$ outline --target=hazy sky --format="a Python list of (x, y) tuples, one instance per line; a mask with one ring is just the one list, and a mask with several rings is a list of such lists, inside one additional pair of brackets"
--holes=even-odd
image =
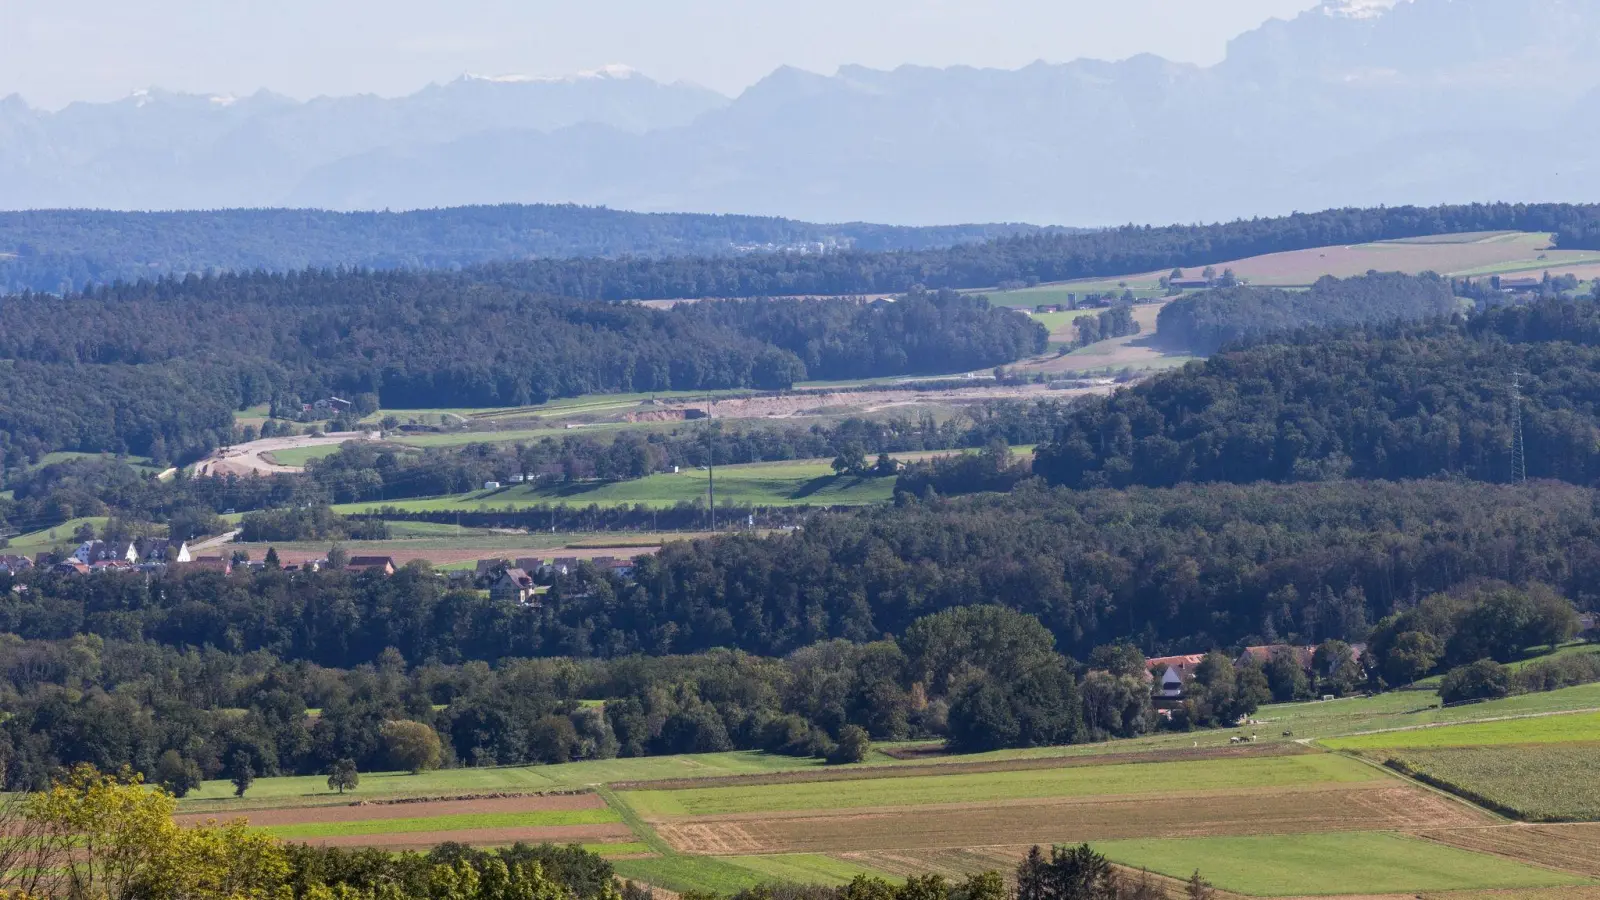
[(1220, 59), (1227, 39), (1273, 16), (1287, 17), (1316, 4), (1316, 0), (786, 0), (248, 0), (0, 0), (0, 97), (16, 92), (35, 105), (55, 108), (73, 100), (111, 100), (150, 85), (183, 91), (246, 94), (265, 87), (297, 97), (364, 92), (397, 95), (465, 73), (558, 75), (623, 62), (663, 80), (686, 79), (733, 94), (783, 63), (828, 73), (844, 62), (887, 68), (904, 63), (1014, 67), (1039, 59), (1063, 61), (1085, 56), (1114, 59), (1148, 51), (1176, 60), (1209, 63)]

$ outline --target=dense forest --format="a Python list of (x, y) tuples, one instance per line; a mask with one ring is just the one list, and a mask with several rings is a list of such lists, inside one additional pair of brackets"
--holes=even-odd
[(317, 210), (245, 209), (207, 211), (129, 212), (94, 210), (40, 210), (0, 212), (0, 294), (27, 290), (63, 294), (95, 285), (226, 271), (293, 271), (307, 268), (454, 269), (488, 262), (543, 257), (695, 256), (710, 257), (791, 250), (853, 249), (864, 252), (931, 249), (1021, 234), (1074, 231), (1017, 224), (906, 227), (857, 223), (822, 225), (769, 217), (686, 214), (646, 214), (572, 205), (502, 205), (399, 212), (336, 212)]
[(1415, 276), (1391, 273), (1344, 279), (1324, 277), (1306, 291), (1240, 286), (1205, 291), (1171, 300), (1159, 313), (1157, 337), (1161, 344), (1208, 356), (1231, 342), (1314, 327), (1344, 326), (1416, 321), (1449, 315), (1458, 309), (1451, 283), (1434, 275)]
[(1153, 227), (1132, 225), (1088, 233), (1023, 235), (935, 250), (874, 253), (851, 251), (814, 255), (776, 254), (721, 258), (543, 260), (488, 264), (470, 271), (470, 278), (543, 292), (596, 299), (648, 299), (893, 293), (920, 285), (929, 288), (988, 288), (1006, 282), (1105, 277), (1200, 266), (1268, 253), (1438, 234), (1501, 230), (1552, 232), (1562, 247), (1570, 230), (1579, 242), (1594, 239), (1600, 206), (1553, 204), (1479, 204), (1463, 206), (1345, 209), (1211, 225)]
[[(1042, 350), (1048, 338), (1043, 326), (976, 296), (916, 291), (895, 301), (763, 300), (686, 304), (669, 310), (548, 298), (499, 287), (467, 285), (451, 277), (396, 273), (308, 272), (294, 275), (245, 274), (115, 286), (65, 298), (26, 294), (0, 299), (0, 315), (9, 324), (0, 334), (0, 461), (60, 449), (119, 452), (186, 460), (226, 439), (229, 410), (269, 401), (290, 406), (331, 394), (374, 396), (386, 408), (521, 406), (584, 393), (730, 388), (785, 389), (800, 380), (959, 372), (996, 366)], [(67, 327), (72, 323), (116, 323), (115, 327)]]
[[(1022, 485), (1008, 494), (925, 502), (813, 519), (802, 531), (769, 537), (731, 536), (671, 545), (625, 580), (585, 565), (555, 580), (535, 607), (495, 603), (476, 591), (455, 589), (420, 562), (396, 573), (174, 571), (146, 577), (0, 576), (0, 686), (10, 714), (0, 725), (0, 751), (8, 787), (33, 784), (64, 763), (152, 766), (171, 748), (212, 777), (244, 753), (256, 773), (315, 772), (342, 758), (371, 769), (394, 765), (385, 723), (413, 721), (441, 736), (439, 764), (473, 765), (747, 748), (847, 760), (871, 741), (944, 736), (957, 751), (1061, 743), (1137, 734), (1155, 728), (1143, 654), (1228, 650), (1212, 659), (1169, 728), (1227, 722), (1266, 701), (1400, 683), (1486, 656), (1510, 661), (1526, 646), (1570, 638), (1578, 622), (1568, 597), (1591, 609), (1600, 597), (1600, 532), (1595, 491), (1553, 483), (1500, 487), (1447, 482), (1187, 487), (1080, 493)], [(1240, 645), (1282, 641), (1319, 644), (1338, 664), (1299, 674), (1232, 660)], [(1372, 635), (1372, 648), (1359, 668), (1347, 645)]]
[(1190, 481), (1311, 480), (1350, 477), (1395, 479), (1453, 475), (1488, 481), (1517, 479), (1512, 453), (1517, 404), (1512, 380), (1519, 373), (1527, 477), (1559, 479), (1588, 486), (1600, 478), (1600, 374), (1600, 305), (1551, 299), (1531, 305), (1491, 309), (1464, 321), (1299, 333), (1231, 351), (1081, 406), (1055, 442), (1040, 447), (1034, 469), (1053, 483), (1078, 487), (1175, 484)]

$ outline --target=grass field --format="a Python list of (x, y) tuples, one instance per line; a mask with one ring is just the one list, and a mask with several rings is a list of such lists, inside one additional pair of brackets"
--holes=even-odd
[(1409, 893), (1430, 891), (1544, 887), (1586, 883), (1582, 877), (1396, 835), (1375, 833), (1353, 833), (1115, 841), (1096, 844), (1095, 848), (1117, 862), (1182, 879), (1197, 870), (1221, 889), (1256, 896), (1288, 896)]
[(303, 467), (312, 460), (319, 459), (335, 454), (342, 449), (341, 445), (325, 445), (321, 446), (304, 447), (275, 451), (270, 454), (271, 460), (282, 466)]
[[(461, 511), (535, 507), (547, 505), (672, 507), (680, 503), (704, 502), (710, 474), (701, 470), (685, 470), (678, 473), (660, 473), (640, 479), (615, 482), (584, 482), (543, 486), (518, 486), (446, 497), (337, 505), (336, 510), (343, 513), (374, 512), (386, 507), (407, 511)], [(775, 506), (813, 505), (818, 506), (870, 505), (891, 500), (895, 478), (861, 478), (835, 475), (826, 460), (799, 461), (720, 466), (715, 470), (715, 486), (718, 503)]]
[(1168, 792), (1173, 784), (1182, 784), (1185, 791), (1277, 787), (1324, 783), (1354, 783), (1382, 777), (1371, 767), (1337, 756), (1320, 754), (1256, 759), (1161, 762), (1159, 775), (1146, 763), (901, 778), (662, 791), (628, 791), (622, 796), (645, 817), (695, 816), (816, 809), (827, 810), (1065, 797), (1106, 796)]
[(1529, 821), (1600, 821), (1600, 748), (1593, 744), (1514, 745), (1433, 749), (1406, 749), (1382, 753), (1384, 758), (1402, 764), (1407, 772), (1418, 774), (1458, 794)]
[(302, 840), (338, 836), (405, 834), (470, 830), (504, 829), (522, 827), (557, 827), (619, 823), (623, 820), (615, 811), (608, 809), (588, 809), (513, 813), (471, 814), (310, 823), (268, 827), (263, 830), (285, 840)]
[(1339, 750), (1363, 750), (1405, 748), (1431, 748), (1578, 742), (1600, 742), (1600, 713), (1579, 713), (1575, 714), (1509, 720), (1352, 736), (1321, 741), (1326, 747)]
[(31, 556), (39, 553), (75, 545), (72, 537), (74, 530), (85, 524), (92, 525), (98, 533), (109, 520), (105, 517), (81, 517), (38, 531), (22, 534), (11, 538), (8, 546), (2, 550), (6, 554)]

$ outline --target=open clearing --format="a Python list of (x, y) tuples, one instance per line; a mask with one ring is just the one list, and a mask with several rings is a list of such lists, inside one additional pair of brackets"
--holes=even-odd
[(1405, 770), (1471, 800), (1530, 821), (1600, 821), (1600, 748), (1593, 744), (1540, 744), (1432, 749), (1406, 749), (1376, 752)]
[(1591, 712), (1428, 728), (1338, 738), (1321, 741), (1328, 748), (1343, 750), (1462, 747), (1514, 744), (1536, 744), (1578, 742), (1600, 742), (1600, 714)]
[(336, 432), (313, 437), (308, 435), (269, 438), (221, 448), (195, 465), (194, 474), (198, 476), (248, 476), (258, 474), (291, 473), (301, 471), (299, 466), (283, 464), (276, 455), (280, 453), (294, 453), (312, 448), (325, 449), (329, 454), (348, 441), (375, 440), (378, 436), (376, 432)]
[(1163, 793), (1180, 784), (1187, 791), (1196, 791), (1370, 781), (1382, 777), (1373, 767), (1335, 755), (1312, 754), (1255, 759), (1182, 761), (1158, 764), (1127, 764), (886, 779), (663, 791), (629, 791), (625, 800), (647, 818), (761, 813), (798, 810), (831, 810), (1031, 799)]
[(1094, 846), (1116, 862), (1179, 878), (1197, 870), (1221, 889), (1256, 896), (1289, 896), (1343, 894), (1375, 894), (1426, 891), (1543, 887), (1584, 883), (1582, 877), (1398, 835), (1370, 833), (1293, 835), (1111, 841)]

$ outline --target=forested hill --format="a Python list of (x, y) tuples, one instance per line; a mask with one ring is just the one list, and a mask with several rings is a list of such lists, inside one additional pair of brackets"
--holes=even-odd
[(1029, 318), (969, 295), (915, 292), (892, 302), (757, 300), (684, 305), (672, 310), (546, 297), (437, 274), (307, 272), (295, 275), (249, 274), (119, 286), (64, 298), (36, 294), (0, 298), (0, 453), (33, 456), (49, 450), (120, 451), (182, 459), (226, 437), (231, 410), (267, 401), (295, 404), (329, 394), (364, 395), (388, 408), (520, 406), (584, 393), (787, 387), (800, 380), (962, 372), (1004, 364), (1045, 349), (1047, 331)]
[(916, 287), (961, 289), (993, 287), (1005, 282), (1037, 279), (1048, 282), (1087, 277), (1105, 277), (1212, 264), (1269, 253), (1440, 234), (1508, 230), (1554, 233), (1560, 246), (1583, 246), (1600, 234), (1600, 206), (1560, 204), (1481, 204), (1464, 206), (1345, 209), (1211, 225), (1130, 226), (1079, 234), (1035, 234), (933, 250), (873, 253), (854, 251), (815, 255), (767, 254), (728, 259), (711, 257), (538, 260), (484, 265), (470, 273), (473, 278), (541, 292), (594, 299), (645, 299), (893, 293)]
[(1231, 351), (1082, 406), (1063, 429), (1057, 441), (1039, 448), (1034, 470), (1054, 483), (1079, 487), (1172, 484), (1188, 481), (1299, 481), (1346, 477), (1398, 479), (1454, 475), (1489, 481), (1513, 479), (1513, 374), (1521, 371), (1527, 476), (1591, 485), (1600, 480), (1600, 307), (1589, 301), (1548, 300), (1534, 306), (1493, 309), (1466, 320), (1360, 329), (1304, 332)]
[(1435, 275), (1413, 276), (1391, 273), (1344, 279), (1323, 277), (1306, 292), (1242, 286), (1199, 292), (1170, 302), (1159, 313), (1157, 338), (1162, 344), (1206, 356), (1232, 342), (1310, 327), (1344, 326), (1416, 321), (1448, 315), (1458, 307), (1450, 282)]
[(218, 271), (294, 271), (314, 266), (470, 270), (464, 277), (553, 295), (606, 300), (896, 293), (920, 285), (930, 288), (984, 288), (1015, 280), (1102, 277), (1217, 263), (1267, 253), (1437, 234), (1513, 230), (1555, 233), (1563, 248), (1600, 248), (1600, 206), (1490, 204), (1486, 205), (1345, 209), (1211, 225), (1135, 226), (1096, 231), (992, 225), (909, 228), (865, 224), (821, 225), (758, 217), (640, 214), (570, 206), (495, 206), (394, 213), (337, 213), (297, 210), (246, 210), (170, 213), (67, 211), (0, 213), (0, 292), (23, 289), (61, 294), (92, 284)]
[(278, 272), (341, 266), (380, 269), (453, 269), (487, 262), (537, 257), (698, 256), (716, 258), (747, 253), (853, 248), (865, 252), (938, 248), (1020, 234), (1073, 231), (1019, 224), (906, 227), (860, 223), (823, 225), (773, 217), (685, 214), (647, 214), (573, 205), (500, 205), (394, 212), (334, 212), (317, 210), (247, 209), (147, 213), (88, 210), (0, 211), (0, 293), (34, 291), (65, 293), (92, 285), (206, 272), (264, 270)]

